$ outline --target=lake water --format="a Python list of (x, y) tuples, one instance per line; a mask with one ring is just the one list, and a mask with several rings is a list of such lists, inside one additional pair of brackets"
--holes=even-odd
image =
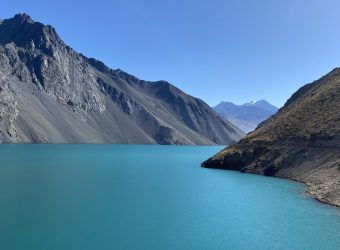
[(222, 147), (160, 146), (98, 145), (0, 145), (0, 249), (8, 250), (17, 249), (31, 250), (106, 249), (286, 249), (340, 249), (340, 210), (317, 202), (304, 194), (304, 186), (295, 182), (280, 179), (220, 170), (205, 169), (200, 167), (201, 162), (221, 149)]

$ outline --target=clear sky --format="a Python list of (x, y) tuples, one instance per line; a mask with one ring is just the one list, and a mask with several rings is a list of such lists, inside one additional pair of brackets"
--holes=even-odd
[(101, 60), (112, 68), (119, 68), (145, 80), (167, 80), (193, 96), (199, 97), (211, 105), (215, 105), (222, 100), (239, 104), (252, 100), (265, 99), (277, 106), (282, 106), (288, 97), (301, 86), (318, 78), (340, 65), (340, 1), (336, 0), (179, 0), (104, 0), (98, 1), (52, 0), (1, 0), (0, 19), (8, 18), (19, 12), (25, 12), (35, 20), (54, 26), (59, 34), (66, 43), (83, 54)]

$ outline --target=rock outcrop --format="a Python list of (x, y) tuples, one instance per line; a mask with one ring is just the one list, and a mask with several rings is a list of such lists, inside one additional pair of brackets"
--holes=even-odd
[(317, 199), (340, 207), (340, 69), (336, 68), (331, 72), (315, 82), (305, 85), (296, 92), (276, 114), (263, 123), (253, 132), (237, 143), (228, 147), (206, 161), (201, 165), (208, 168), (217, 168), (235, 170), (251, 173), (287, 178), (304, 182), (308, 187), (307, 191)]
[(132, 143), (147, 144), (151, 143), (170, 144), (228, 144), (239, 139), (243, 134), (239, 129), (218, 117), (208, 105), (199, 99), (192, 97), (165, 81), (151, 82), (141, 80), (120, 70), (111, 69), (101, 62), (78, 53), (64, 43), (53, 27), (33, 21), (27, 14), (18, 14), (12, 18), (0, 21), (0, 142), (89, 143)]

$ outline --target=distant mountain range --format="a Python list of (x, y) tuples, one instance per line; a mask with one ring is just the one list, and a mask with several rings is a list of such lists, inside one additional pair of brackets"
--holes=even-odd
[(288, 178), (306, 183), (308, 187), (308, 192), (320, 201), (340, 206), (340, 68), (336, 68), (320, 79), (304, 86), (294, 93), (282, 108), (274, 115), (259, 125), (257, 129), (235, 144), (223, 150), (202, 164), (205, 167), (227, 169), (259, 174)]
[(151, 82), (141, 80), (120, 70), (111, 69), (101, 62), (78, 53), (64, 43), (58, 35), (53, 27), (34, 21), (26, 14), (19, 14), (10, 19), (0, 20), (0, 142), (72, 143), (130, 143), (147, 144), (151, 143), (166, 144), (221, 144), (225, 145), (238, 140), (244, 135), (242, 131), (232, 124), (221, 119), (206, 103), (183, 92), (166, 81)]
[(272, 105), (264, 100), (254, 101), (241, 105), (237, 105), (231, 102), (222, 102), (212, 108), (226, 121), (230, 121), (242, 130), (247, 133), (253, 131), (258, 125), (260, 123), (269, 118), (269, 117), (277, 112), (278, 108)]

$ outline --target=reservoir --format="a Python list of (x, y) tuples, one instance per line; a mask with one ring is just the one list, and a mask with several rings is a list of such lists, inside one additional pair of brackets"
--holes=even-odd
[(0, 150), (0, 249), (47, 250), (74, 249), (78, 250), (95, 249), (266, 249), (340, 249), (340, 209), (317, 202), (305, 194), (303, 184), (283, 179), (219, 170), (201, 168), (199, 164), (223, 148), (218, 146), (175, 146), (141, 145), (9, 145), (2, 144)]

